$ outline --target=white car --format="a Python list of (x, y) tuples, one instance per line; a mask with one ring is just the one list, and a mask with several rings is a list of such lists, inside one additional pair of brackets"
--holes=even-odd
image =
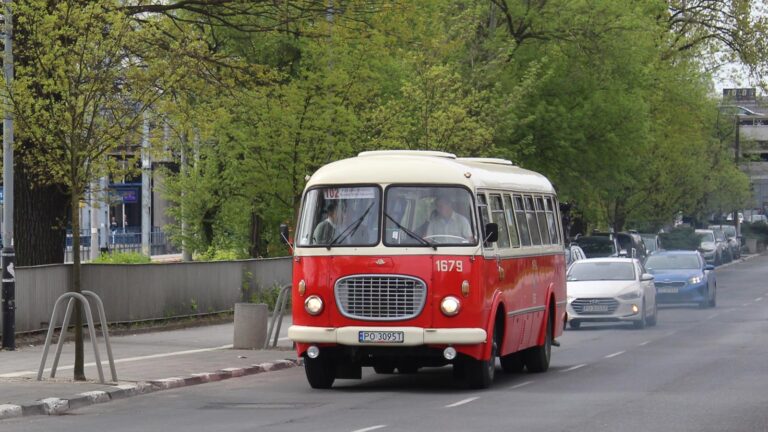
[(639, 260), (631, 258), (597, 258), (577, 261), (570, 266), (567, 273), (567, 309), (570, 328), (578, 329), (583, 322), (632, 322), (635, 328), (641, 329), (656, 324), (657, 318), (656, 292), (653, 275), (646, 273), (642, 264)]

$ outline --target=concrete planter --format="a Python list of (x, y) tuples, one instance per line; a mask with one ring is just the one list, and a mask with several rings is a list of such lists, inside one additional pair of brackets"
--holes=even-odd
[(234, 336), (233, 345), (234, 349), (263, 349), (267, 336), (269, 311), (266, 304), (242, 303), (236, 303), (234, 311)]

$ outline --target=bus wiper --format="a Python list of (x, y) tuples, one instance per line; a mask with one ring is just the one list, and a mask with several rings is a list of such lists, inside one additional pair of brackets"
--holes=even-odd
[(437, 250), (437, 246), (435, 243), (425, 239), (412, 231), (406, 228), (399, 223), (391, 216), (384, 211), (384, 216), (394, 223), (398, 228), (410, 236), (418, 241), (423, 245), (431, 247), (435, 250)]
[(333, 245), (344, 240), (355, 233), (375, 203), (374, 201), (360, 217), (340, 233), (326, 245), (327, 249), (330, 250)]

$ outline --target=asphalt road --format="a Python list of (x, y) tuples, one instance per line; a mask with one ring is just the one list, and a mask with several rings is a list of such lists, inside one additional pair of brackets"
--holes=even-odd
[(310, 390), (300, 368), (157, 393), (85, 408), (67, 416), (23, 418), (0, 422), (2, 432), (67, 431), (233, 431), (486, 431), (750, 431), (768, 431), (768, 257), (761, 257), (718, 270), (718, 308), (701, 310), (693, 307), (664, 308), (660, 311), (658, 327), (641, 330), (609, 325), (565, 331), (560, 348), (553, 348), (553, 365), (548, 373), (505, 375), (500, 371), (492, 389), (472, 392), (453, 383), (449, 368), (429, 369), (418, 374), (381, 376), (368, 372), (361, 381), (340, 380), (331, 391)]

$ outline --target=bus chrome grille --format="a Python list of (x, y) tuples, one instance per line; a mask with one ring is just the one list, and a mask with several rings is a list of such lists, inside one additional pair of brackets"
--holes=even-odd
[(617, 300), (613, 298), (577, 298), (570, 304), (576, 313), (581, 314), (611, 314), (615, 312), (619, 304)]
[(335, 284), (334, 291), (337, 305), (341, 313), (348, 318), (365, 320), (384, 321), (404, 320), (413, 318), (419, 315), (425, 304), (427, 291), (425, 282), (420, 279), (408, 276), (398, 275), (355, 275), (341, 278)]

